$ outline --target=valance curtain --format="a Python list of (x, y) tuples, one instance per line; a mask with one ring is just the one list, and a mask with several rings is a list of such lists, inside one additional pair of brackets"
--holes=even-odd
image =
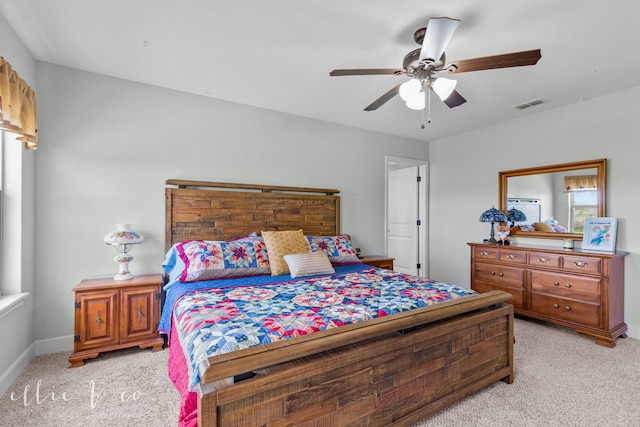
[(586, 175), (582, 176), (564, 176), (565, 186), (565, 192), (586, 191), (593, 191), (597, 190), (597, 175)]
[(38, 140), (37, 129), (37, 120), (36, 97), (35, 93), (29, 86), (17, 73), (4, 58), (0, 56), (0, 129), (2, 129), (20, 135), (17, 139), (24, 142), (25, 148), (29, 150), (33, 150), (37, 149)]

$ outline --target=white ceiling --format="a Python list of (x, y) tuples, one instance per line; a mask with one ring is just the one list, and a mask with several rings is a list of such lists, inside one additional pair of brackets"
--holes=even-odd
[[(336, 0), (255, 0), (233, 1), (199, 0), (121, 0), (99, 1), (75, 0), (0, 0), (1, 12), (37, 60), (177, 90), (419, 140), (430, 140), (520, 117), (640, 85), (640, 3), (636, 0), (530, 0), (434, 0), (428, 1)], [(432, 17), (446, 16), (462, 20), (446, 50), (448, 61), (540, 48), (543, 58), (534, 66), (453, 74), (458, 83), (457, 89), (468, 102), (451, 110), (432, 97), (431, 122), (422, 130), (423, 113), (407, 109), (398, 96), (374, 112), (365, 112), (362, 108), (408, 77), (396, 76), (367, 76), (329, 77), (333, 68), (402, 68), (403, 57), (416, 47), (412, 34)], [(512, 106), (542, 97), (547, 103), (524, 110), (515, 110)]]

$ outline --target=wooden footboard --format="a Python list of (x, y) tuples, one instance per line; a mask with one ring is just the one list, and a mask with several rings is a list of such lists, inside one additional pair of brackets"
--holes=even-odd
[(352, 325), (210, 358), (199, 391), (198, 418), (200, 426), (277, 426), (410, 425), (498, 380), (513, 382), (513, 306), (504, 303), (512, 296), (504, 292), (494, 291), (365, 322), (356, 326)]

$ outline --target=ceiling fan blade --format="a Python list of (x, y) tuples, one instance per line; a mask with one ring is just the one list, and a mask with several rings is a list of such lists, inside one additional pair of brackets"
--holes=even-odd
[(399, 84), (394, 87), (381, 96), (363, 110), (366, 111), (372, 111), (377, 109), (398, 94), (399, 90), (400, 84)]
[(535, 65), (541, 57), (541, 49), (525, 51), (504, 54), (477, 58), (457, 61), (453, 62), (446, 67), (450, 73), (460, 73), (474, 71), (494, 69)]
[(363, 75), (397, 75), (402, 74), (406, 71), (403, 69), (397, 69), (379, 68), (377, 69), (335, 69), (330, 72), (330, 76), (340, 76)]
[(454, 89), (450, 96), (443, 101), (449, 108), (453, 108), (458, 106), (466, 102), (466, 99), (460, 95), (460, 93), (455, 90)]
[(422, 60), (428, 59), (434, 62), (440, 59), (446, 47), (451, 39), (461, 20), (444, 17), (439, 18), (430, 18), (428, 22), (421, 49), (419, 59)]

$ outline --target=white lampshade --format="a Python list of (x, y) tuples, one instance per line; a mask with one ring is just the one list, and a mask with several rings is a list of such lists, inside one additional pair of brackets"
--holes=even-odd
[(444, 78), (439, 78), (434, 80), (431, 84), (432, 89), (438, 96), (444, 102), (452, 93), (457, 85), (457, 81), (455, 80)]
[(134, 259), (129, 253), (133, 245), (141, 243), (144, 239), (143, 235), (133, 230), (130, 224), (116, 224), (116, 230), (107, 234), (103, 239), (106, 244), (113, 246), (118, 253), (118, 255), (113, 260), (119, 264), (119, 271), (114, 277), (115, 280), (125, 280), (133, 278), (133, 275), (129, 272), (128, 263)]
[(141, 234), (137, 232), (132, 230), (131, 224), (116, 224), (116, 231), (111, 232), (107, 234), (104, 238), (104, 242), (110, 245), (135, 244), (142, 242), (144, 238)]
[(420, 96), (420, 92), (422, 92), (422, 86), (421, 82), (417, 79), (412, 79), (400, 85), (399, 90), (399, 95), (405, 102), (413, 100)]
[(406, 105), (407, 107), (414, 110), (422, 110), (425, 108), (426, 104), (424, 93), (422, 92), (419, 96), (414, 99), (406, 101)]
[(412, 79), (400, 85), (399, 92), (401, 98), (405, 101), (408, 108), (416, 110), (421, 110), (425, 108), (425, 96), (422, 84), (419, 79)]

